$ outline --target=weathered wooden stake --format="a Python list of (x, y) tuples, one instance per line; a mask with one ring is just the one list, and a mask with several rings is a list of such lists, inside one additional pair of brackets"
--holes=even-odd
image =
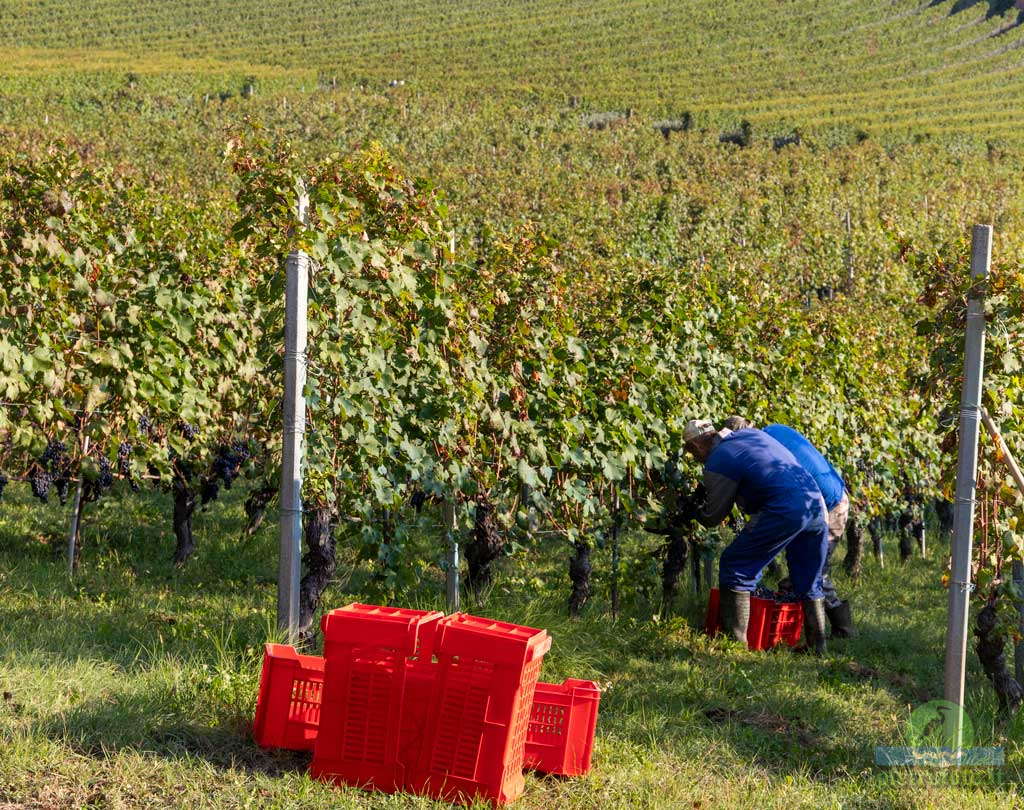
[(847, 209), (844, 216), (846, 236), (846, 243), (844, 249), (844, 262), (846, 274), (846, 279), (845, 286), (848, 294), (853, 288), (854, 276), (852, 246), (852, 228), (851, 215), (849, 209)]

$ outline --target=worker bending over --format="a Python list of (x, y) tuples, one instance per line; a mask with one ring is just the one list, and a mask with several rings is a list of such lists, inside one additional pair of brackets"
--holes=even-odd
[(685, 448), (704, 465), (703, 482), (707, 498), (694, 517), (705, 527), (715, 526), (725, 519), (735, 504), (752, 518), (721, 554), (719, 574), (720, 601), (723, 626), (738, 640), (746, 642), (751, 592), (755, 589), (764, 568), (780, 551), (785, 550), (794, 592), (804, 600), (804, 630), (807, 649), (819, 654), (825, 652), (825, 619), (821, 578), (829, 539), (826, 508), (818, 486), (789, 450), (763, 431), (749, 429), (717, 431), (709, 420), (693, 420), (686, 425), (684, 433)]
[[(853, 635), (851, 610), (848, 601), (840, 599), (830, 575), (831, 557), (839, 541), (844, 535), (849, 516), (850, 504), (845, 482), (833, 466), (807, 438), (793, 428), (780, 424), (770, 424), (762, 430), (789, 450), (804, 469), (813, 477), (821, 492), (828, 510), (829, 543), (822, 578), (825, 611), (832, 630), (833, 637), (844, 638)], [(750, 421), (738, 416), (730, 416), (724, 423), (726, 428), (734, 430), (755, 427)]]

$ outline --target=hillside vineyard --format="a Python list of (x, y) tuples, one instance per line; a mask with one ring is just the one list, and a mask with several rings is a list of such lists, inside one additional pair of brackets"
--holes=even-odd
[(275, 0), (209, 0), (205, 2), (18, 0), (5, 6), (0, 34), (7, 61), (0, 87), (9, 92), (62, 92), (73, 77), (94, 87), (104, 74), (133, 72), (164, 90), (182, 86), (175, 79), (214, 74), (282, 80), (289, 88), (310, 90), (320, 82), (377, 86), (400, 82), (417, 92), (444, 92), (449, 99), (485, 97), (560, 102), (571, 97), (592, 110), (630, 108), (664, 118), (691, 111), (699, 125), (733, 127), (742, 119), (773, 130), (861, 129), (876, 135), (973, 133), (1013, 137), (1019, 132), (1024, 88), (1018, 78), (1024, 55), (1024, 11), (1009, 0), (866, 0), (697, 3), (693, 0), (537, 0), (438, 2), (423, 0), (279, 2)]

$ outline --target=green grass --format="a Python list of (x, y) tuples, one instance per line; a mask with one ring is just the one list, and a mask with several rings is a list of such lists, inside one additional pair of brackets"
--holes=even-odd
[[(262, 642), (272, 635), (275, 565), (273, 528), (267, 527), (249, 545), (239, 544), (240, 498), (217, 504), (197, 521), (198, 556), (181, 572), (170, 566), (169, 505), (158, 495), (101, 501), (89, 517), (80, 573), (72, 584), (62, 570), (61, 509), (32, 507), (12, 486), (0, 512), (0, 776), (0, 807), (200, 807), (204, 808), (283, 807), (423, 808), (443, 805), (404, 795), (388, 797), (326, 787), (306, 778), (304, 755), (262, 752), (247, 731), (256, 694)], [(568, 621), (562, 610), (566, 581), (563, 567), (531, 567), (561, 555), (526, 552), (507, 562), (500, 581), (479, 613), (548, 628), (555, 639), (542, 678), (555, 681), (567, 676), (594, 678), (605, 686), (592, 774), (580, 780), (529, 777), (522, 808), (758, 808), (1019, 806), (1024, 762), (1024, 728), (1019, 721), (1005, 728), (994, 722), (991, 693), (972, 663), (967, 693), (979, 744), (1004, 745), (1008, 764), (996, 770), (890, 772), (873, 765), (873, 746), (901, 743), (908, 711), (927, 698), (940, 696), (945, 592), (939, 583), (945, 547), (933, 540), (929, 558), (898, 565), (891, 542), (884, 570), (869, 558), (860, 583), (839, 582), (855, 601), (860, 638), (834, 644), (823, 661), (779, 652), (752, 653), (697, 631), (703, 597), (688, 596), (683, 619), (657, 623), (640, 596), (631, 599), (626, 614), (614, 622), (605, 614), (605, 551), (595, 556), (598, 595), (581, 621)], [(331, 606), (359, 597), (362, 572), (342, 550), (339, 581), (327, 597)], [(440, 576), (403, 600), (410, 604), (442, 606)]]

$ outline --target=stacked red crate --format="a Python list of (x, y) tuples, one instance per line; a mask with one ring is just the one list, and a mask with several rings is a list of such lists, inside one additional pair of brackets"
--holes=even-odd
[(267, 644), (253, 734), (261, 746), (314, 751), (311, 775), (322, 780), (389, 792), (402, 789), (464, 804), (483, 798), (498, 806), (512, 801), (524, 791), (523, 766), (561, 775), (578, 775), (589, 770), (599, 695), (596, 684), (571, 679), (562, 684), (538, 684), (538, 676), (551, 640), (546, 631), (462, 614), (444, 617), (439, 613), (353, 604), (324, 616), (325, 658), (298, 655), (290, 646)]
[(405, 698), (411, 670), (429, 666), (433, 637), (443, 613), (353, 604), (326, 614), (321, 623), (325, 640), (325, 680), (319, 733), (314, 750), (311, 775), (318, 779), (388, 792), (404, 789), (407, 781), (403, 744), (418, 737), (420, 732), (413, 720), (415, 709)]
[(480, 796), (499, 806), (512, 801), (524, 791), (523, 761), (533, 697), (544, 655), (550, 649), (551, 640), (546, 631), (462, 614), (454, 614), (439, 622), (436, 653), (438, 672), (422, 753), (409, 787), (412, 791), (448, 801), (471, 802)]

